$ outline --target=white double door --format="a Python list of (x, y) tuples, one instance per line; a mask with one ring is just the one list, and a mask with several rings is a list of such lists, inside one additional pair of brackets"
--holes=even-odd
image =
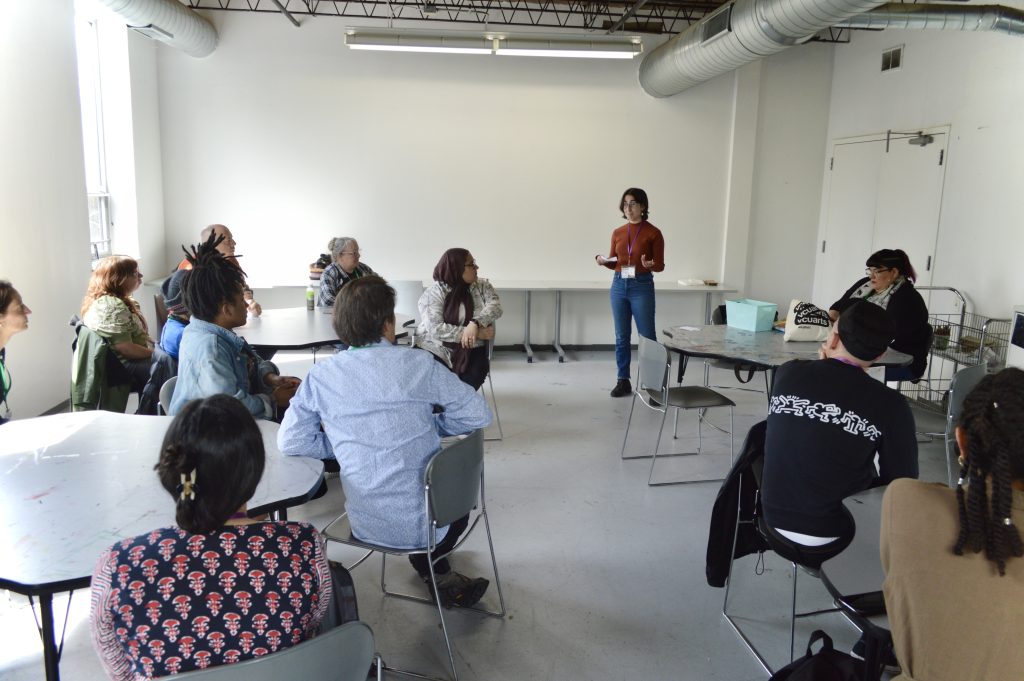
[(933, 141), (925, 145), (911, 144), (909, 139), (922, 140), (918, 133), (886, 133), (834, 140), (826, 190), (828, 196), (822, 240), (819, 244), (815, 282), (815, 304), (828, 306), (863, 274), (865, 261), (870, 254), (883, 248), (902, 249), (907, 253), (918, 275), (917, 285), (931, 285), (940, 216), (949, 126), (926, 129), (922, 134), (931, 136)]

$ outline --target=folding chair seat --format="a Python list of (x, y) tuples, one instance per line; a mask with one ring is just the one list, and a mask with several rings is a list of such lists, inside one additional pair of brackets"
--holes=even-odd
[[(431, 577), (432, 598), (391, 591), (386, 586), (386, 556), (406, 556), (418, 554), (430, 554), (437, 546), (436, 531), (477, 510), (476, 514), (452, 551), (462, 546), (482, 519), (486, 533), (500, 610), (491, 610), (478, 606), (460, 609), (474, 611), (502, 619), (506, 612), (496, 561), (485, 501), (483, 447), (482, 431), (476, 431), (442, 449), (429, 461), (424, 474), (424, 492), (428, 546), (417, 549), (397, 549), (367, 542), (353, 536), (347, 513), (342, 514), (321, 532), (326, 540), (362, 549), (367, 552), (347, 569), (353, 569), (375, 552), (381, 553), (381, 588), (384, 595), (436, 605), (446, 645), (453, 681), (457, 681), (458, 677), (441, 599), (437, 590), (434, 566), (444, 555), (428, 561)], [(396, 673), (427, 678), (420, 674), (390, 669)]]
[[(620, 455), (622, 459), (651, 458), (648, 485), (655, 486), (720, 481), (724, 478), (704, 478), (654, 482), (654, 475), (660, 442), (669, 408), (675, 409), (677, 414), (679, 410), (701, 410), (727, 406), (730, 410), (730, 469), (734, 458), (734, 401), (704, 386), (685, 386), (669, 387), (669, 375), (671, 364), (666, 348), (658, 342), (641, 336), (639, 340), (639, 360), (638, 375)], [(650, 455), (626, 455), (625, 451), (632, 419), (638, 397), (643, 407), (662, 413), (654, 453)], [(663, 454), (669, 457), (699, 455), (703, 450), (702, 418), (697, 419), (698, 444), (697, 452)]]

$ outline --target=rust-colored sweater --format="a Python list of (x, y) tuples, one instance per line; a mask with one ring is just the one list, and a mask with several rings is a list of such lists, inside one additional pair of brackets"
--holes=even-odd
[[(665, 266), (664, 259), (664, 239), (660, 230), (645, 220), (638, 224), (628, 223), (614, 230), (611, 237), (609, 257), (617, 256), (619, 261), (612, 263), (606, 263), (605, 267), (620, 272), (622, 266), (632, 265), (636, 267), (636, 274), (643, 274), (663, 271)], [(641, 265), (641, 255), (654, 260), (654, 266), (649, 269)], [(632, 243), (631, 256), (628, 246)]]

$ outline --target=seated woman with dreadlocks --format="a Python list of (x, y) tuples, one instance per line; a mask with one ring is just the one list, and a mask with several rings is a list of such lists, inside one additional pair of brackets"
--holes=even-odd
[(246, 323), (247, 304), (244, 298), (244, 272), (215, 249), (224, 236), (213, 233), (206, 242), (192, 249), (186, 256), (192, 265), (191, 273), (183, 283), (184, 304), (191, 314), (191, 320), (182, 334), (179, 350), (178, 378), (169, 410), (170, 415), (176, 414), (191, 400), (223, 393), (239, 399), (254, 417), (275, 420), (288, 404), (301, 381), (296, 377), (280, 376), (278, 368), (271, 362), (261, 359), (243, 339), (231, 330)]
[(1024, 675), (1024, 646), (1020, 640), (1024, 625), (1024, 560), (1015, 559), (1024, 555), (1019, 527), (1024, 526), (1024, 370), (1009, 368), (984, 378), (966, 398), (956, 436), (961, 454), (961, 477), (955, 492), (946, 486), (902, 478), (891, 482), (882, 506), (881, 558), (886, 574), (884, 594), (896, 652), (904, 675), (896, 678), (926, 681), (1019, 681)]
[(93, 578), (91, 621), (94, 645), (110, 679), (125, 681), (159, 677), (240, 661), (288, 648), (314, 636), (329, 623), (325, 618), (333, 599), (333, 586), (323, 540), (313, 527), (304, 522), (270, 521), (248, 517), (247, 506), (265, 470), (265, 451), (261, 433), (251, 415), (234, 399), (221, 395), (188, 403), (168, 427), (155, 468), (161, 484), (175, 502), (175, 525), (116, 542), (99, 557)]

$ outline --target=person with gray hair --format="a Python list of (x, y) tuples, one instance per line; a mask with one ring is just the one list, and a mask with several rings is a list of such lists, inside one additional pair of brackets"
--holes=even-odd
[(331, 239), (328, 244), (328, 249), (331, 254), (332, 262), (324, 270), (320, 278), (318, 305), (325, 307), (333, 306), (338, 293), (344, 285), (350, 281), (364, 276), (376, 274), (370, 267), (360, 261), (360, 252), (358, 242), (353, 237), (337, 237)]
[[(224, 257), (238, 267), (238, 263), (235, 251), (236, 243), (233, 237), (231, 230), (224, 225), (215, 223), (207, 226), (200, 232), (200, 243), (205, 243), (212, 235), (223, 236), (223, 240), (217, 244), (217, 249)], [(247, 312), (253, 316), (260, 316), (262, 309), (260, 305), (254, 298), (252, 290), (245, 284), (243, 293), (247, 308)], [(186, 256), (177, 266), (175, 270), (191, 270), (191, 264)]]

